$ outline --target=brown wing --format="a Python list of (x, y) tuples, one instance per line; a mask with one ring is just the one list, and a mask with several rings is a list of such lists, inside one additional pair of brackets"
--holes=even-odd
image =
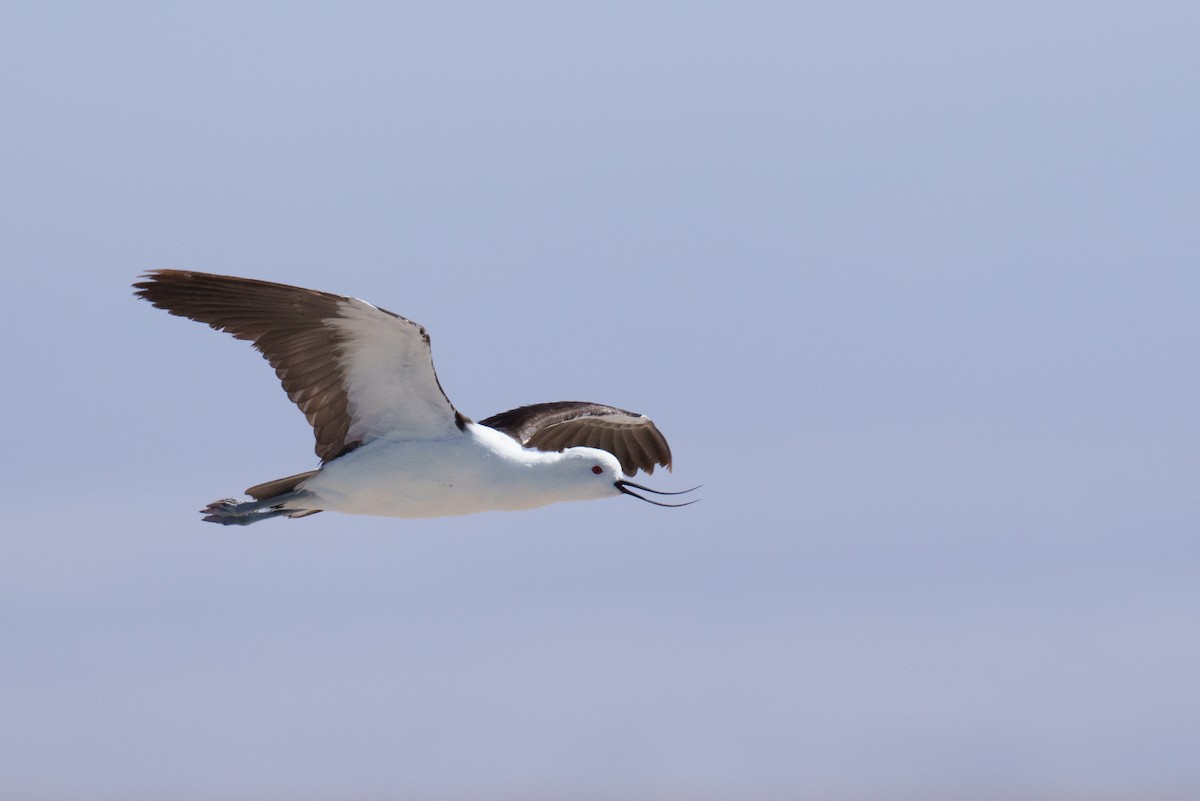
[(441, 436), (465, 422), (443, 394), (434, 372), (427, 333), (421, 325), (360, 300), (277, 283), (186, 271), (154, 270), (136, 285), (137, 295), (172, 314), (187, 317), (252, 343), (272, 365), (290, 399), (297, 404), (315, 430), (317, 455), (326, 462), (346, 450), (390, 431), (416, 438)]
[(504, 432), (525, 446), (545, 451), (561, 451), (567, 448), (583, 446), (603, 449), (615, 455), (626, 474), (632, 476), (640, 469), (652, 474), (656, 464), (671, 469), (671, 453), (665, 438), (650, 419), (638, 413), (595, 403), (572, 401), (561, 401), (524, 406), (483, 419), (480, 423)]

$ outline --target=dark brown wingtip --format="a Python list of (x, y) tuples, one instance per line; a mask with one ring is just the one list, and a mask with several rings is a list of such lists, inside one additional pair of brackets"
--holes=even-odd
[(138, 276), (139, 280), (133, 283), (134, 295), (147, 301), (154, 302), (150, 296), (153, 291), (159, 276), (163, 271), (159, 270), (149, 270)]
[(168, 281), (182, 279), (196, 274), (190, 271), (170, 269), (152, 269), (144, 272), (138, 276), (139, 280), (133, 284), (134, 288), (139, 290), (136, 294), (141, 295), (147, 290), (152, 290), (155, 286)]
[[(145, 271), (132, 286), (135, 290), (134, 295), (149, 302), (156, 307), (178, 316), (189, 316), (184, 313), (173, 309), (172, 305), (181, 287), (187, 284), (193, 284), (205, 279), (226, 279), (226, 277), (192, 271), (171, 269), (154, 269)], [(249, 279), (228, 278), (233, 281), (244, 281)]]

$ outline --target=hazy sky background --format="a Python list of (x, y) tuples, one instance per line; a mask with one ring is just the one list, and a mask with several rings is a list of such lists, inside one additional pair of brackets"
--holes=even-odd
[[(617, 799), (1172, 798), (1200, 794), (1200, 7), (1193, 3), (177, 3), (0, 4), (0, 222), (6, 490), (0, 569), (0, 799)], [(672, 443), (676, 470), (645, 481), (672, 490), (703, 482), (703, 504), (665, 511), (626, 498), (427, 522), (323, 515), (232, 530), (200, 523), (198, 508), (252, 484), (314, 467), (310, 430), (249, 346), (134, 301), (129, 284), (152, 268), (185, 268), (277, 280), (363, 297), (428, 326), (443, 387), (475, 419), (524, 403), (574, 398), (610, 403), (652, 415)]]

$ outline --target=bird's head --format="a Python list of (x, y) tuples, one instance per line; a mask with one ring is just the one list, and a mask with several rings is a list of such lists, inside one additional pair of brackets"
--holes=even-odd
[(658, 495), (681, 495), (699, 488), (695, 487), (679, 492), (668, 492), (656, 490), (628, 480), (622, 470), (620, 462), (614, 455), (601, 449), (586, 447), (574, 447), (564, 450), (560, 455), (560, 466), (572, 487), (582, 492), (580, 499), (591, 499), (624, 494), (655, 505), (667, 507), (680, 507), (694, 503), (699, 499), (678, 503), (666, 503), (649, 499), (632, 491), (637, 490)]

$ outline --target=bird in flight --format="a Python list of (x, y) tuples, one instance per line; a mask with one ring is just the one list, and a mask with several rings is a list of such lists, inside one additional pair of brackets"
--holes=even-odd
[(634, 491), (677, 496), (692, 491), (663, 492), (629, 481), (639, 469), (651, 474), (657, 465), (671, 469), (671, 450), (655, 424), (644, 415), (597, 403), (564, 401), (526, 405), (474, 422), (457, 410), (443, 392), (433, 367), (429, 337), (423, 326), (360, 299), (259, 280), (188, 271), (155, 270), (134, 285), (138, 296), (174, 315), (186, 317), (251, 342), (271, 364), (290, 399), (300, 408), (314, 429), (319, 468), (247, 488), (251, 501), (217, 500), (202, 510), (205, 521), (241, 526), (277, 516), (301, 517), (324, 511), (411, 518), (461, 515), (493, 510), (522, 510), (559, 502), (628, 495), (655, 505), (677, 507), (696, 502), (666, 503), (646, 498)]

